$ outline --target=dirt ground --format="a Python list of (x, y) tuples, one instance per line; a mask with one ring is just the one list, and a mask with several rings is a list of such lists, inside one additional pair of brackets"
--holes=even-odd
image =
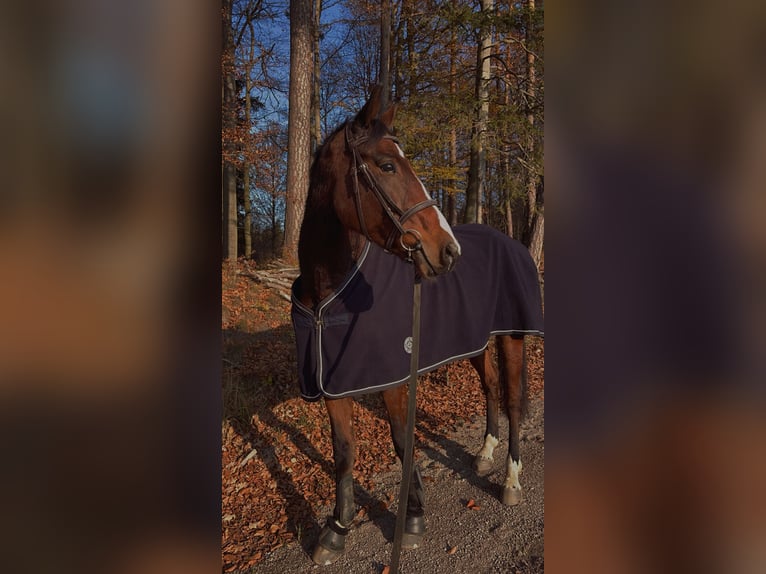
[[(334, 486), (329, 424), (322, 402), (308, 403), (299, 398), (294, 342), (287, 301), (259, 279), (251, 263), (241, 262), (222, 268), (223, 393), (222, 446), (222, 572), (244, 574), (274, 572), (381, 573), (390, 561), (400, 470), (390, 438), (386, 414), (379, 395), (367, 395), (356, 401), (355, 416), (358, 451), (354, 472), (356, 501), (359, 511), (344, 555), (334, 566), (315, 568), (309, 554), (334, 503)], [(544, 342), (534, 338), (527, 341), (530, 399), (529, 414), (522, 424), (523, 502), (515, 507), (505, 507), (498, 501), (508, 440), (503, 440), (495, 452), (495, 472), (483, 478), (475, 476), (470, 464), (483, 443), (485, 403), (477, 375), (465, 360), (420, 377), (418, 388), (416, 446), (426, 488), (426, 537), (422, 548), (402, 552), (400, 572), (543, 573), (544, 369)], [(501, 417), (501, 438), (507, 435), (507, 422)]]
[[(418, 462), (423, 472), (427, 501), (427, 533), (422, 548), (401, 551), (400, 573), (435, 574), (445, 572), (472, 573), (544, 573), (544, 413), (542, 396), (538, 395), (530, 405), (530, 411), (522, 429), (522, 450), (524, 501), (515, 507), (503, 506), (498, 498), (503, 479), (507, 440), (495, 452), (496, 468), (489, 476), (479, 478), (470, 467), (483, 431), (483, 419), (469, 424), (445, 437), (430, 435), (426, 444), (421, 444)], [(307, 537), (303, 542), (290, 544), (267, 556), (264, 561), (252, 569), (253, 573), (320, 571), (327, 574), (380, 573), (390, 561), (400, 474), (399, 465), (394, 469), (375, 479), (380, 486), (376, 495), (395, 502), (387, 509), (379, 508), (358, 518), (355, 528), (348, 537), (346, 554), (333, 565), (324, 567), (315, 566), (309, 557), (317, 536)], [(357, 501), (370, 495), (357, 487)], [(502, 419), (501, 433), (507, 433), (507, 421)], [(327, 507), (324, 514), (330, 515), (333, 508)], [(468, 507), (470, 500), (476, 504)]]

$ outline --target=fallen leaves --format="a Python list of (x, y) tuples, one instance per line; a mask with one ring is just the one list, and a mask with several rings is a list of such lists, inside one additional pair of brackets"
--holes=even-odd
[[(235, 265), (222, 265), (223, 382), (224, 419), (222, 426), (222, 559), (224, 572), (249, 570), (275, 549), (308, 536), (315, 537), (315, 532), (331, 512), (335, 491), (329, 420), (321, 402), (307, 403), (300, 398), (297, 380), (294, 338), (289, 313), (290, 306), (271, 289), (250, 279), (255, 264), (242, 260)], [(417, 440), (421, 442), (447, 434), (484, 414), (485, 402), (478, 378), (468, 361), (460, 361), (419, 379)], [(378, 499), (363, 511), (370, 514), (393, 503), (395, 492), (378, 492), (376, 478), (383, 472), (398, 468), (383, 402), (377, 394), (362, 397), (355, 406), (358, 453), (354, 471), (355, 482)], [(527, 346), (530, 394), (542, 393), (544, 352), (541, 342), (531, 338)], [(465, 507), (476, 510), (481, 507), (471, 499)], [(452, 545), (445, 552), (453, 555), (458, 549)], [(477, 449), (480, 445), (481, 431), (477, 429)]]
[(466, 505), (467, 508), (473, 510), (480, 510), (481, 507), (473, 500), (475, 499), (469, 499)]

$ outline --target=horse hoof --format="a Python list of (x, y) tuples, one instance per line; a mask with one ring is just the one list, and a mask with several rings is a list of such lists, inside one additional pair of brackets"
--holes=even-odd
[(419, 516), (407, 516), (405, 523), (405, 530), (402, 536), (402, 548), (407, 549), (418, 549), (422, 544), (425, 531), (425, 521), (423, 515)]
[(523, 497), (521, 488), (503, 487), (502, 498), (502, 503), (505, 505), (512, 506), (518, 504), (522, 501)]
[(338, 560), (343, 553), (334, 550), (328, 549), (318, 544), (313, 552), (312, 559), (315, 564), (322, 566), (326, 566), (332, 564)]
[(483, 476), (489, 473), (492, 469), (494, 460), (480, 456), (476, 456), (473, 465), (474, 469), (478, 476)]
[(402, 543), (401, 547), (404, 549), (416, 549), (420, 547), (424, 538), (423, 534), (419, 534), (407, 533), (405, 532), (402, 537)]
[(322, 566), (329, 565), (335, 562), (344, 553), (346, 539), (349, 529), (343, 527), (330, 519), (325, 527), (321, 531), (317, 545), (312, 556), (312, 560), (317, 564)]

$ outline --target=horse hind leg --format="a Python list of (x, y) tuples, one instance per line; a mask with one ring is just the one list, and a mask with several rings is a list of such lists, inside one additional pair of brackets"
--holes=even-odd
[(494, 465), (493, 453), (499, 442), (498, 417), (500, 393), (499, 380), (497, 369), (491, 355), (491, 351), (487, 348), (483, 353), (470, 359), (472, 364), (479, 376), (486, 400), (486, 428), (483, 446), (476, 456), (473, 465), (474, 469), (479, 476), (483, 476), (489, 473)]
[[(418, 468), (414, 465), (407, 501), (405, 527), (402, 539), (402, 547), (408, 549), (418, 548), (421, 544), (426, 530), (424, 517), (425, 503), (425, 493), (421, 475)], [(388, 412), (391, 433), (396, 453), (402, 464), (404, 455), (406, 429), (408, 388), (406, 384), (382, 392), (382, 396)]]
[(515, 505), (522, 501), (523, 491), (519, 481), (519, 476), (522, 470), (522, 464), (520, 458), (520, 443), (519, 436), (521, 420), (525, 406), (526, 396), (526, 377), (525, 350), (523, 337), (514, 337), (505, 335), (497, 337), (498, 345), (498, 357), (501, 368), (502, 376), (506, 391), (506, 407), (509, 423), (509, 451), (508, 449), (506, 476), (502, 492), (502, 502), (507, 505)]
[(356, 444), (353, 423), (353, 400), (349, 398), (325, 400), (325, 402), (331, 425), (333, 449), (336, 473), (336, 502), (333, 515), (322, 530), (312, 556), (313, 561), (319, 565), (328, 565), (333, 563), (341, 556), (345, 549), (345, 544), (355, 513), (352, 472), (356, 453)]

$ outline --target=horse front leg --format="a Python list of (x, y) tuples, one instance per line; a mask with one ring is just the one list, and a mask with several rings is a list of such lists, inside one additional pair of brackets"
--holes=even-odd
[(499, 442), (498, 418), (499, 408), (499, 381), (498, 372), (488, 347), (483, 353), (470, 359), (472, 364), (479, 376), (486, 400), (486, 428), (483, 446), (474, 459), (473, 466), (478, 476), (484, 476), (490, 472), (494, 464), (493, 453)]
[(520, 444), (519, 440), (520, 426), (526, 394), (526, 368), (524, 339), (501, 335), (498, 339), (498, 354), (506, 390), (506, 406), (509, 423), (509, 447), (507, 461), (506, 478), (503, 486), (502, 497), (503, 504), (510, 505), (518, 504), (523, 499), (523, 493), (519, 478), (522, 468), (520, 457)]
[(321, 531), (317, 545), (313, 553), (312, 560), (319, 565), (328, 565), (333, 563), (344, 553), (346, 540), (355, 514), (352, 473), (356, 452), (356, 445), (353, 421), (353, 400), (349, 398), (326, 400), (325, 404), (331, 423), (333, 449), (336, 474), (336, 502), (333, 515)]
[[(425, 494), (421, 474), (418, 467), (414, 465), (407, 501), (405, 527), (402, 539), (402, 548), (412, 549), (420, 547), (426, 529), (424, 516)], [(399, 459), (403, 463), (405, 445), (407, 414), (408, 385), (401, 385), (394, 388), (383, 391), (382, 395), (388, 412), (392, 437), (396, 453)], [(399, 505), (401, 511), (401, 500)], [(403, 475), (402, 480), (406, 479)]]

